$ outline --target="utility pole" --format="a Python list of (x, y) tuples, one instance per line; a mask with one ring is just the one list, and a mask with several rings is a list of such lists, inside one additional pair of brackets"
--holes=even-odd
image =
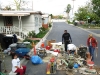
[(74, 13), (74, 1), (76, 0), (72, 0), (73, 2), (72, 12), (72, 16)]
[(32, 12), (33, 10), (33, 0), (32, 1)]

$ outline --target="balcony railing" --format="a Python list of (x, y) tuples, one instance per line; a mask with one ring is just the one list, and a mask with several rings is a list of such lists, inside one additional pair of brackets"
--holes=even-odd
[[(10, 34), (18, 34), (16, 35), (23, 39), (27, 38), (26, 37), (26, 36), (22, 30), (22, 32), (19, 30), (21, 29), (15, 26), (0, 26), (0, 33), (7, 34), (5, 35)], [(25, 29), (24, 30), (25, 32)]]

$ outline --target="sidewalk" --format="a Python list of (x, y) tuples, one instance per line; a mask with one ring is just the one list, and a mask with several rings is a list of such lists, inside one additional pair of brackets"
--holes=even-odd
[[(10, 55), (7, 55), (5, 56), (4, 60), (1, 65), (3, 66), (1, 68), (4, 73), (4, 70), (7, 70), (8, 73), (11, 72), (11, 69), (12, 69), (12, 64), (11, 61), (12, 61), (12, 59)], [(26, 62), (28, 62), (28, 60), (25, 60), (26, 59), (20, 58), (22, 65), (26, 65)], [(25, 61), (24, 60), (25, 60)], [(24, 61), (24, 62), (23, 62)]]
[[(11, 59), (12, 61), (11, 57), (12, 56), (6, 55), (4, 59), (4, 60), (1, 65), (2, 67), (1, 66), (2, 71), (7, 70), (9, 73), (11, 70)], [(6, 69), (4, 66), (5, 63)]]

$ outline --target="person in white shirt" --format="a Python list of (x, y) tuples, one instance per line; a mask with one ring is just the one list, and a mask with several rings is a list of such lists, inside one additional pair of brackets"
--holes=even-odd
[(67, 49), (68, 53), (69, 54), (77, 54), (77, 47), (73, 44), (68, 44), (67, 48), (68, 50)]
[(19, 75), (24, 75), (26, 70), (26, 66), (21, 66), (20, 61), (17, 55), (16, 54), (13, 56), (12, 63), (12, 71), (15, 73), (19, 73)]

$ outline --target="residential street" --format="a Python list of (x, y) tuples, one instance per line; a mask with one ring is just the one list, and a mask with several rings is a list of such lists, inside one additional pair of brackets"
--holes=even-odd
[[(83, 30), (74, 26), (70, 25), (68, 25), (64, 22), (54, 22), (53, 24), (53, 28), (49, 35), (48, 34), (47, 40), (55, 39), (57, 43), (58, 42), (61, 42), (62, 40), (62, 35), (65, 29), (68, 30), (68, 31), (71, 35), (72, 39), (72, 43), (79, 47), (81, 44), (86, 46), (86, 44), (89, 32)], [(27, 71), (28, 75), (47, 75), (45, 74), (46, 72), (46, 63), (39, 65), (34, 65), (29, 61), (27, 64)], [(98, 48), (98, 57), (96, 58), (95, 56), (95, 65), (99, 65), (100, 67), (100, 58), (99, 60), (100, 56), (100, 51), (99, 50), (100, 48)], [(94, 36), (98, 41), (98, 47), (100, 47), (100, 39), (99, 41), (100, 37)], [(57, 74), (55, 75), (65, 75), (65, 72), (61, 72), (63, 71), (59, 72), (61, 71), (57, 72)], [(90, 31), (92, 31), (91, 29)]]

